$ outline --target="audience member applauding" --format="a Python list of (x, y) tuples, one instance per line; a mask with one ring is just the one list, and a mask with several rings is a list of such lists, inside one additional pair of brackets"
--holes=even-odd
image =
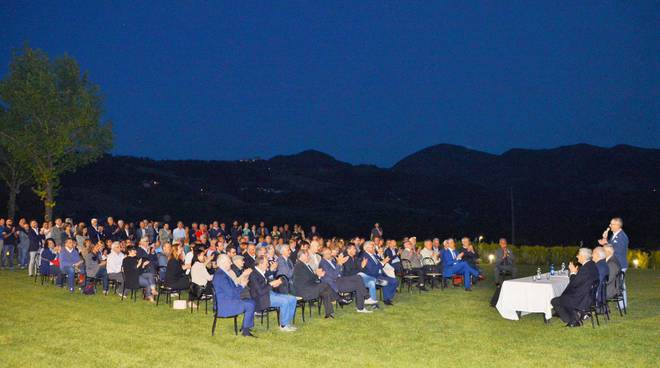
[(339, 254), (335, 260), (330, 249), (326, 248), (323, 252), (323, 258), (319, 265), (319, 269), (323, 270), (324, 274), (321, 278), (321, 281), (328, 284), (336, 293), (355, 293), (355, 298), (357, 311), (361, 313), (371, 313), (371, 311), (364, 309), (365, 299), (368, 295), (365, 288), (361, 277), (356, 274), (349, 276), (342, 276), (341, 269), (343, 265), (348, 260), (348, 256)]
[(187, 290), (189, 286), (189, 281), (186, 272), (192, 266), (184, 264), (182, 247), (178, 245), (173, 245), (169, 260), (167, 266), (165, 282), (165, 285), (173, 290)]
[(606, 261), (609, 271), (609, 277), (606, 290), (608, 300), (618, 294), (618, 285), (616, 280), (618, 275), (621, 270), (621, 267), (617, 259), (614, 255), (614, 249), (611, 244), (607, 244), (603, 247), (606, 255)]
[(60, 250), (60, 247), (55, 243), (53, 239), (50, 238), (45, 240), (45, 246), (41, 254), (40, 270), (39, 270), (42, 275), (53, 276), (59, 278), (61, 271), (58, 258)]
[(580, 326), (578, 319), (577, 310), (585, 310), (589, 308), (592, 301), (591, 289), (594, 282), (600, 279), (596, 265), (591, 261), (592, 255), (592, 251), (587, 248), (580, 248), (577, 255), (578, 261), (581, 265), (579, 268), (571, 262), (569, 265), (570, 275), (570, 280), (568, 285), (561, 296), (552, 299), (551, 303), (554, 309), (562, 320), (570, 327), (576, 327)]
[(334, 318), (334, 313), (333, 302), (338, 299), (338, 295), (327, 283), (321, 282), (320, 278), (326, 274), (323, 270), (318, 268), (314, 271), (310, 264), (310, 255), (308, 251), (302, 251), (298, 253), (298, 261), (294, 267), (293, 280), (295, 287), (295, 294), (303, 299), (303, 301), (320, 298), (324, 305), (325, 313), (325, 318)]
[(432, 240), (428, 239), (424, 240), (423, 247), (419, 253), (422, 259), (422, 263), (424, 266), (429, 265), (433, 265), (434, 271), (439, 272), (440, 268), (440, 254), (433, 248), (433, 244)]
[(208, 271), (208, 268), (211, 267), (212, 257), (207, 257), (206, 252), (202, 250), (197, 252), (191, 268), (191, 279), (193, 286), (194, 292), (198, 297), (203, 294), (211, 294), (211, 286), (209, 282), (214, 278)]
[(102, 242), (88, 245), (88, 251), (83, 258), (84, 258), (86, 278), (85, 283), (87, 286), (88, 278), (101, 279), (103, 286), (103, 293), (107, 295), (109, 286), (108, 279), (108, 275), (106, 267), (107, 262), (101, 252)]
[(421, 260), (422, 258), (417, 249), (415, 245), (408, 240), (403, 243), (404, 249), (401, 255), (401, 259), (407, 261), (401, 263), (406, 267), (410, 268), (405, 270), (414, 276), (415, 274), (418, 278), (418, 282), (417, 286), (420, 290), (425, 291), (429, 291), (425, 287), (424, 283), (425, 279), (425, 276)]
[(291, 254), (291, 250), (288, 244), (280, 244), (277, 248), (279, 255), (277, 259), (277, 267), (276, 276), (286, 276), (287, 280), (290, 280), (286, 283), (282, 283), (278, 290), (280, 292), (286, 294), (290, 293), (291, 287), (290, 283), (293, 277), (293, 263), (290, 258)]
[[(75, 241), (71, 239), (67, 239), (64, 243), (65, 247), (61, 250), (59, 258), (62, 273), (60, 278), (66, 275), (68, 284), (69, 293), (74, 293), (75, 278), (74, 278), (76, 270), (82, 265), (83, 261), (80, 256), (77, 249), (75, 247)], [(62, 286), (63, 282), (62, 280), (58, 281), (58, 285)]]
[(389, 264), (394, 268), (395, 272), (400, 273), (403, 271), (401, 263), (400, 255), (402, 252), (402, 250), (398, 248), (396, 240), (391, 239), (386, 241), (387, 248), (384, 251), (384, 256), (389, 258), (390, 260)]
[(249, 268), (239, 278), (234, 274), (230, 258), (224, 254), (219, 254), (217, 261), (218, 269), (213, 276), (212, 283), (215, 293), (216, 314), (221, 317), (228, 317), (243, 313), (244, 315), (241, 331), (243, 336), (254, 337), (250, 330), (254, 325), (255, 302), (250, 299), (245, 299), (241, 298), (242, 292), (247, 285), (249, 276), (253, 271)]
[(504, 237), (499, 240), (500, 250), (499, 248), (496, 252), (495, 272), (494, 276), (496, 285), (502, 283), (502, 272), (506, 271), (511, 273), (513, 278), (516, 278), (517, 270), (514, 264), (515, 258), (514, 254), (508, 247), (507, 241)]
[[(390, 259), (386, 257), (385, 259), (381, 260), (376, 256), (373, 242), (370, 241), (365, 243), (363, 248), (364, 250), (363, 260), (361, 264), (362, 268), (360, 275), (369, 278), (382, 286), (384, 303), (387, 305), (393, 305), (392, 299), (394, 298), (398, 284), (397, 278), (388, 277), (383, 271), (384, 265), (389, 263)], [(371, 299), (376, 299), (375, 292), (371, 295)], [(367, 280), (365, 277), (365, 287)]]
[(114, 241), (111, 246), (111, 250), (107, 257), (106, 262), (107, 260), (106, 268), (109, 280), (114, 280), (116, 284), (117, 293), (122, 296), (121, 291), (123, 287), (123, 277), (121, 271), (123, 260), (126, 256), (120, 251), (120, 242)]
[(145, 289), (145, 300), (153, 303), (153, 295), (157, 294), (156, 288), (152, 277), (146, 272), (143, 270), (148, 269), (149, 263), (147, 259), (137, 257), (137, 249), (133, 246), (129, 246), (127, 249), (127, 255), (122, 262), (122, 267), (124, 275), (124, 281), (126, 289), (134, 289), (141, 287)]
[(461, 252), (463, 255), (463, 260), (468, 263), (471, 267), (479, 271), (477, 263), (479, 256), (469, 238), (464, 236), (461, 240), (462, 247)]
[(445, 241), (446, 247), (442, 252), (443, 277), (447, 278), (457, 274), (463, 276), (464, 280), (465, 291), (471, 291), (471, 276), (479, 277), (479, 272), (462, 260), (463, 254), (457, 254), (454, 240), (450, 238)]
[(280, 286), (282, 282), (281, 279), (269, 280), (266, 275), (268, 268), (268, 260), (264, 255), (257, 258), (255, 267), (249, 278), (249, 284), (250, 294), (256, 305), (256, 310), (261, 312), (271, 307), (279, 308), (280, 312), (280, 330), (286, 332), (291, 332), (297, 330), (291, 324), (296, 308), (296, 298), (291, 295), (276, 293), (272, 289)]

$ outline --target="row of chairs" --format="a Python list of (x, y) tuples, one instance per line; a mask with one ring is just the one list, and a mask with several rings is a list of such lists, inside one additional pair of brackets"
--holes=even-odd
[(610, 281), (608, 276), (601, 283), (598, 279), (591, 285), (590, 292), (590, 306), (586, 309), (577, 309), (578, 320), (582, 325), (587, 315), (591, 321), (593, 329), (596, 325), (600, 326), (599, 315), (604, 316), (606, 321), (610, 320), (610, 303), (615, 303), (621, 317), (627, 314), (627, 307), (623, 295), (625, 284), (625, 272), (620, 271), (616, 276), (615, 282), (616, 294), (607, 299), (607, 283)]

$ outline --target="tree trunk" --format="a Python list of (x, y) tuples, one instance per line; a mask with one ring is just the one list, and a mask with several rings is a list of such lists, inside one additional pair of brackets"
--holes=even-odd
[(53, 184), (49, 182), (45, 185), (45, 189), (44, 208), (45, 210), (44, 221), (52, 221), (53, 215), (53, 209), (55, 205), (54, 198), (54, 193)]
[(16, 207), (16, 198), (19, 191), (17, 189), (10, 187), (9, 190), (8, 206), (7, 211), (7, 218), (13, 219), (15, 215)]

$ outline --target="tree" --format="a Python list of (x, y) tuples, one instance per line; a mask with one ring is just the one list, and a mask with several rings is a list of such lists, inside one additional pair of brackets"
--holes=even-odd
[(101, 123), (102, 103), (99, 87), (91, 83), (86, 72), (81, 74), (79, 66), (74, 59), (66, 55), (51, 62), (43, 51), (32, 49), (26, 46), (21, 54), (15, 53), (10, 64), (9, 75), (0, 82), (0, 100), (5, 106), (5, 120), (16, 125), (11, 129), (0, 129), (0, 135), (9, 154), (21, 159), (30, 172), (35, 184), (34, 191), (44, 203), (46, 221), (51, 221), (61, 175), (98, 159), (101, 155), (112, 147), (112, 128), (109, 122)]

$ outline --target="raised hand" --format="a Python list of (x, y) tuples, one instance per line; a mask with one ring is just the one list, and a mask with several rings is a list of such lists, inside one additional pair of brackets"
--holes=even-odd
[(363, 268), (366, 267), (366, 266), (368, 262), (369, 261), (365, 258), (363, 258), (361, 263), (361, 267)]

